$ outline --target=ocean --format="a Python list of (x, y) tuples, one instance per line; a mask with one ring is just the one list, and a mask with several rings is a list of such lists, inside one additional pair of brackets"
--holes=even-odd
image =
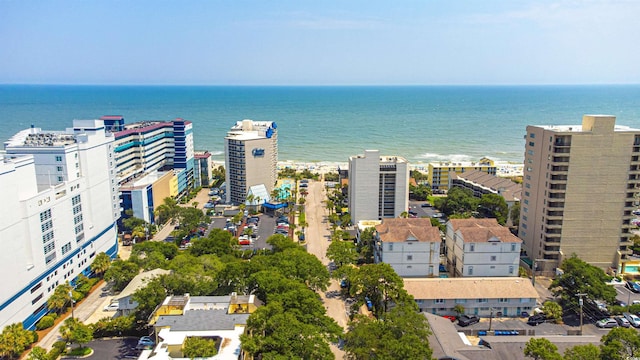
[(279, 159), (283, 161), (345, 163), (351, 155), (362, 154), (365, 149), (379, 149), (382, 155), (404, 156), (413, 164), (434, 161), (474, 161), (486, 156), (500, 162), (522, 162), (524, 150), (524, 137), (527, 125), (580, 124), (583, 114), (609, 114), (617, 117), (617, 124), (640, 128), (640, 85), (548, 86), (349, 86), (296, 87), (278, 86), (235, 87), (231, 86), (72, 86), (35, 85), (0, 85), (0, 138), (3, 142), (17, 132), (33, 125), (48, 130), (61, 130), (72, 126), (72, 119), (93, 119), (105, 115), (123, 115), (127, 123), (144, 120), (170, 120), (180, 117), (193, 122), (195, 146), (197, 150), (209, 150), (217, 161), (224, 160), (224, 135), (238, 119), (273, 120), (278, 124)]

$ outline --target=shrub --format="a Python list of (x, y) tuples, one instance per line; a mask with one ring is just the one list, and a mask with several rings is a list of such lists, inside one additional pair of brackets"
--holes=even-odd
[(62, 354), (65, 353), (67, 344), (66, 343), (65, 341), (60, 340), (53, 343), (51, 352), (56, 351), (57, 351), (58, 354)]
[(54, 325), (55, 319), (52, 315), (46, 315), (37, 323), (36, 328), (38, 330), (43, 330), (48, 328)]

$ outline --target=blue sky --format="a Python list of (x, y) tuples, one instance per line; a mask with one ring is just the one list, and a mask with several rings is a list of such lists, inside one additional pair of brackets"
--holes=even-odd
[(345, 1), (279, 1), (249, 0), (226, 1), (110, 0), (99, 1), (71, 0), (0, 0), (0, 83), (55, 84), (175, 84), (230, 85), (368, 85), (505, 84), (640, 84), (640, 20), (640, 0), (499, 1), (495, 0)]

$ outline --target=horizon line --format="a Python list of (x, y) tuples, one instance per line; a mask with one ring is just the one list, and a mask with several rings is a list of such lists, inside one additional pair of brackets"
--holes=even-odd
[(166, 84), (144, 83), (135, 84), (133, 83), (33, 83), (8, 83), (0, 82), (0, 86), (73, 86), (120, 87), (528, 87), (561, 86), (635, 86), (640, 85), (640, 83), (527, 83), (477, 84), (373, 84), (187, 84)]

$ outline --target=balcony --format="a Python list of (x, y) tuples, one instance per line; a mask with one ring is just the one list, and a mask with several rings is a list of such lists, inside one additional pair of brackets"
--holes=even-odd
[(562, 147), (554, 146), (553, 152), (557, 154), (566, 154), (570, 153), (570, 147)]
[(568, 156), (554, 156), (552, 159), (553, 162), (556, 163), (566, 163), (570, 162), (570, 157)]
[(565, 174), (568, 172), (569, 168), (568, 166), (561, 166), (557, 165), (559, 166), (552, 166), (551, 169), (551, 173), (552, 175), (557, 174)]
[(561, 242), (561, 238), (559, 237), (545, 237), (544, 241), (544, 245), (547, 246), (559, 246)]

